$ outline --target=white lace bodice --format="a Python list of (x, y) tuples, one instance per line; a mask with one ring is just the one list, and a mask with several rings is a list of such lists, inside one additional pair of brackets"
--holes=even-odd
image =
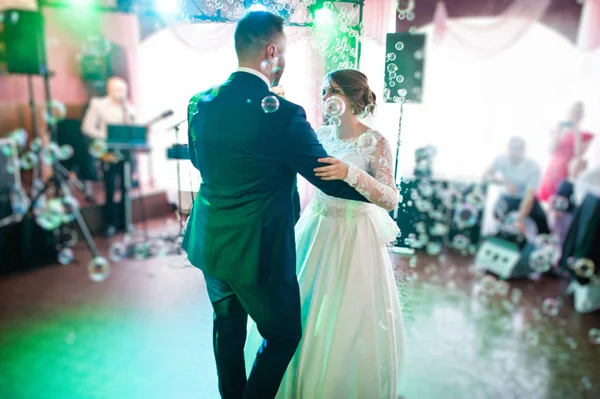
[(333, 128), (329, 126), (324, 126), (316, 130), (318, 138), (329, 155), (345, 161), (350, 165), (348, 177), (344, 180), (370, 201), (372, 204), (335, 198), (327, 195), (318, 190), (311, 204), (311, 210), (324, 216), (353, 218), (360, 214), (366, 214), (375, 205), (388, 210), (394, 209), (398, 200), (398, 195), (394, 181), (392, 167), (392, 155), (389, 143), (382, 134), (374, 130), (369, 130), (357, 138), (349, 140), (341, 140), (336, 137)]

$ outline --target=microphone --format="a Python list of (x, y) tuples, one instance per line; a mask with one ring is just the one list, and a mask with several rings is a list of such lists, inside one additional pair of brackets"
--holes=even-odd
[(164, 112), (158, 117), (162, 119), (165, 118), (172, 116), (174, 113), (174, 111), (172, 110), (168, 110)]
[(151, 125), (156, 123), (173, 115), (175, 111), (171, 110), (167, 110), (162, 113), (149, 121), (147, 124), (147, 125)]

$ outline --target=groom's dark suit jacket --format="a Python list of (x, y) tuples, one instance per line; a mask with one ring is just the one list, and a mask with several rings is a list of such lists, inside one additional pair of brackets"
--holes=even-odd
[(300, 174), (328, 195), (367, 202), (367, 200), (343, 181), (324, 181), (316, 177), (313, 169), (321, 165), (316, 160), (328, 156), (307, 120), (303, 108), (278, 96), (279, 108), (274, 112), (266, 113), (261, 106), (263, 98), (273, 95), (264, 81), (257, 76), (244, 72), (236, 72), (213, 94), (201, 93), (193, 97), (189, 107), (197, 107), (196, 115), (189, 114), (189, 145), (191, 162), (201, 172), (202, 184), (192, 209), (183, 240), (183, 246), (191, 263), (213, 277), (245, 284), (277, 284), (295, 279), (296, 258), (294, 229), (295, 221), (292, 199), (296, 174)]

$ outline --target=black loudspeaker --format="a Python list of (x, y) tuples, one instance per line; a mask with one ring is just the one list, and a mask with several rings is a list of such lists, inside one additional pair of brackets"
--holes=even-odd
[(425, 56), (425, 35), (421, 34), (399, 33), (387, 34), (386, 45), (385, 79), (384, 86), (384, 98), (387, 103), (401, 103), (405, 102), (418, 103), (422, 103), (423, 93), (423, 80)]
[(0, 275), (29, 270), (41, 266), (57, 264), (57, 253), (56, 246), (58, 242), (55, 232), (43, 230), (35, 221), (34, 217), (31, 214), (24, 217), (20, 222), (5, 226), (0, 227)]
[(88, 150), (91, 144), (92, 140), (81, 132), (81, 121), (73, 119), (64, 119), (57, 124), (57, 141), (59, 145), (71, 145), (74, 150), (74, 155), (69, 159), (61, 162), (64, 167), (77, 173), (79, 178), (85, 180), (98, 181), (99, 178), (96, 163), (96, 159), (91, 156)]
[(44, 21), (42, 15), (38, 12), (11, 9), (1, 12), (0, 33), (0, 49), (3, 49), (3, 60), (7, 67), (8, 73), (37, 75), (46, 73), (46, 50), (44, 36)]
[[(600, 198), (588, 192), (582, 203), (576, 210), (574, 214), (573, 220), (563, 244), (563, 251), (560, 266), (565, 270), (572, 274), (578, 281), (582, 285), (589, 284), (593, 275), (600, 276)], [(589, 273), (584, 270), (576, 268), (578, 261), (583, 261), (594, 266), (590, 268)]]
[(11, 216), (13, 212), (11, 202), (11, 193), (15, 186), (20, 186), (21, 184), (18, 153), (17, 147), (11, 138), (0, 138), (0, 221), (7, 217)]

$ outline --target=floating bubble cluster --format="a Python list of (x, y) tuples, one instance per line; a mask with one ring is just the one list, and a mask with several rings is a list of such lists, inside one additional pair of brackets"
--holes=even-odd
[[(75, 230), (69, 225), (76, 220), (76, 215), (79, 211), (79, 204), (66, 185), (59, 184), (53, 185), (46, 185), (39, 177), (39, 173), (36, 169), (44, 165), (55, 166), (59, 162), (67, 160), (74, 155), (74, 149), (69, 145), (60, 145), (54, 142), (44, 143), (40, 136), (30, 139), (26, 129), (18, 129), (9, 134), (15, 146), (1, 146), (0, 150), (4, 156), (12, 157), (17, 162), (7, 163), (11, 168), (7, 172), (19, 174), (23, 171), (34, 170), (28, 193), (22, 185), (18, 185), (13, 188), (10, 194), (13, 213), (17, 222), (30, 213), (37, 225), (53, 234), (55, 239), (58, 264), (68, 265), (74, 262), (74, 253), (72, 248), (77, 244), (78, 236)], [(89, 277), (95, 281), (103, 281), (108, 276), (110, 269), (109, 262), (101, 256), (97, 256), (88, 264)], [(54, 101), (45, 109), (44, 120), (51, 125), (60, 122), (66, 115), (66, 107), (58, 101)], [(89, 44), (88, 51), (104, 51), (96, 45)], [(103, 153), (101, 147), (97, 153)], [(13, 148), (17, 149), (15, 154)]]
[[(417, 250), (422, 250), (433, 256), (444, 256), (446, 248), (463, 256), (476, 255), (482, 239), (481, 230), (483, 213), (486, 200), (486, 186), (478, 184), (466, 184), (455, 182), (445, 182), (431, 179), (432, 160), (436, 153), (435, 147), (427, 146), (417, 150), (415, 154), (415, 179), (401, 179), (399, 189), (400, 193), (398, 222), (402, 233), (393, 244), (399, 247), (407, 247)], [(574, 258), (569, 260), (568, 271), (557, 268), (562, 256), (561, 241), (554, 235), (539, 235), (533, 220), (525, 219), (525, 232), (518, 224), (518, 213), (510, 210), (508, 203), (500, 200), (493, 209), (499, 235), (520, 245), (530, 244), (532, 249), (527, 254), (525, 261), (528, 265), (531, 279), (539, 279), (541, 274), (549, 272), (564, 274), (570, 272), (574, 277), (597, 281), (595, 263), (586, 258)]]
[(415, 152), (415, 161), (414, 176), (422, 178), (425, 177), (431, 177), (433, 173), (433, 162), (436, 155), (438, 151), (432, 146), (428, 146), (417, 149)]
[[(413, 366), (402, 375), (409, 381), (421, 381), (434, 369), (448, 371), (433, 384), (408, 384), (404, 394), (416, 397), (439, 397), (441, 387), (445, 387), (444, 397), (458, 397), (465, 392), (477, 393), (476, 397), (504, 397), (507, 392), (509, 396), (538, 398), (547, 397), (565, 398), (576, 397), (588, 397), (596, 387), (593, 375), (585, 372), (600, 352), (600, 329), (592, 328), (585, 332), (587, 336), (575, 335), (569, 324), (569, 313), (564, 298), (544, 294), (533, 297), (523, 293), (533, 289), (531, 284), (501, 280), (487, 273), (476, 265), (466, 268), (457, 267), (451, 260), (416, 255), (407, 260), (406, 266), (395, 270), (396, 278), (400, 293), (407, 338), (411, 347), (406, 362)], [(561, 375), (561, 383), (555, 384), (554, 372)], [(486, 373), (473, 373), (473, 370), (486, 370)], [(540, 362), (537, 366), (530, 363), (533, 359)], [(550, 379), (553, 387), (546, 386)], [(540, 237), (547, 243), (548, 237)]]
[[(241, 0), (188, 0), (178, 2), (180, 13), (174, 22), (178, 21), (187, 23), (169, 23), (170, 28), (176, 31), (176, 35), (190, 47), (202, 49), (204, 38), (189, 29), (188, 23), (212, 21), (223, 22), (239, 20), (249, 11), (265, 10), (282, 16), (293, 31), (287, 33), (291, 36), (309, 29), (311, 34), (307, 36), (313, 53), (307, 61), (307, 66), (314, 69), (313, 75), (320, 74), (322, 66), (317, 60), (325, 58), (327, 71), (356, 67), (359, 55), (359, 43), (368, 36), (361, 21), (361, 7), (355, 2), (339, 2), (308, 0), (263, 0), (251, 3)], [(279, 68), (277, 60), (264, 60), (261, 65), (261, 69), (268, 74), (277, 72)], [(309, 78), (307, 84), (310, 90), (316, 93), (321, 83)], [(321, 106), (320, 102), (315, 98), (304, 106), (311, 108)], [(270, 113), (274, 106), (268, 105), (265, 112)], [(339, 121), (335, 119), (329, 121), (334, 125), (339, 125)], [(319, 123), (323, 122), (320, 117)]]
[[(358, 54), (358, 43), (364, 36), (364, 32), (360, 17), (360, 8), (353, 2), (336, 2), (326, 1), (320, 4), (313, 0), (262, 0), (260, 3), (261, 9), (280, 15), (289, 23), (301, 27), (312, 27), (311, 46), (322, 56), (326, 57), (329, 70), (355, 67)], [(198, 1), (190, 0), (179, 4), (180, 11), (179, 20), (189, 23), (218, 20), (223, 22), (239, 20), (249, 11), (254, 11), (260, 5), (256, 2), (248, 7), (248, 3), (242, 0), (214, 0)], [(181, 29), (175, 24), (172, 29)], [(271, 69), (271, 65), (264, 65), (265, 68)]]
[[(50, 193), (42, 191), (45, 184), (34, 175), (29, 195), (22, 186), (14, 186), (11, 195), (11, 201), (15, 215), (25, 216), (28, 211), (32, 210), (38, 225), (47, 230), (53, 230), (73, 220), (73, 212), (79, 207), (75, 198), (71, 196), (48, 198)], [(40, 137), (33, 138), (28, 147), (28, 133), (23, 129), (18, 129), (9, 134), (17, 149), (17, 154), (12, 154), (12, 146), (3, 146), (0, 150), (6, 156), (12, 157), (18, 161), (8, 163), (8, 172), (12, 174), (33, 169), (43, 164), (48, 165), (53, 165), (58, 162), (67, 160), (73, 156), (75, 150), (69, 145), (59, 145), (53, 141), (44, 146)]]
[[(178, 255), (182, 253), (181, 242), (185, 229), (181, 232), (174, 232), (170, 235), (163, 237), (157, 237), (140, 240), (134, 240), (131, 235), (125, 234), (122, 239), (113, 241), (110, 245), (108, 254), (110, 260), (115, 263), (121, 262), (126, 259), (130, 259), (140, 261), (155, 257), (164, 257), (170, 255)], [(173, 223), (168, 223), (166, 230), (170, 230), (169, 226)], [(176, 228), (179, 229), (179, 224)], [(173, 222), (169, 219), (168, 221)]]
[(396, 10), (398, 14), (398, 18), (401, 20), (407, 19), (406, 20), (410, 21), (414, 20), (415, 16), (415, 0), (398, 0), (397, 3)]
[[(394, 48), (397, 53), (389, 52), (386, 55), (386, 73), (384, 85), (384, 90), (383, 94), (385, 102), (391, 102), (401, 104), (407, 102), (408, 91), (406, 87), (401, 87), (407, 78), (411, 80), (415, 79), (419, 82), (422, 78), (422, 72), (417, 71), (411, 76), (405, 76), (405, 71), (400, 69), (398, 65), (403, 65), (396, 62), (399, 58), (404, 60), (408, 57), (414, 57), (415, 60), (423, 60), (424, 56), (424, 49), (418, 49), (411, 54), (407, 49), (404, 42), (399, 41), (395, 44)], [(412, 88), (413, 93), (417, 98), (421, 96), (421, 89), (418, 85)]]

